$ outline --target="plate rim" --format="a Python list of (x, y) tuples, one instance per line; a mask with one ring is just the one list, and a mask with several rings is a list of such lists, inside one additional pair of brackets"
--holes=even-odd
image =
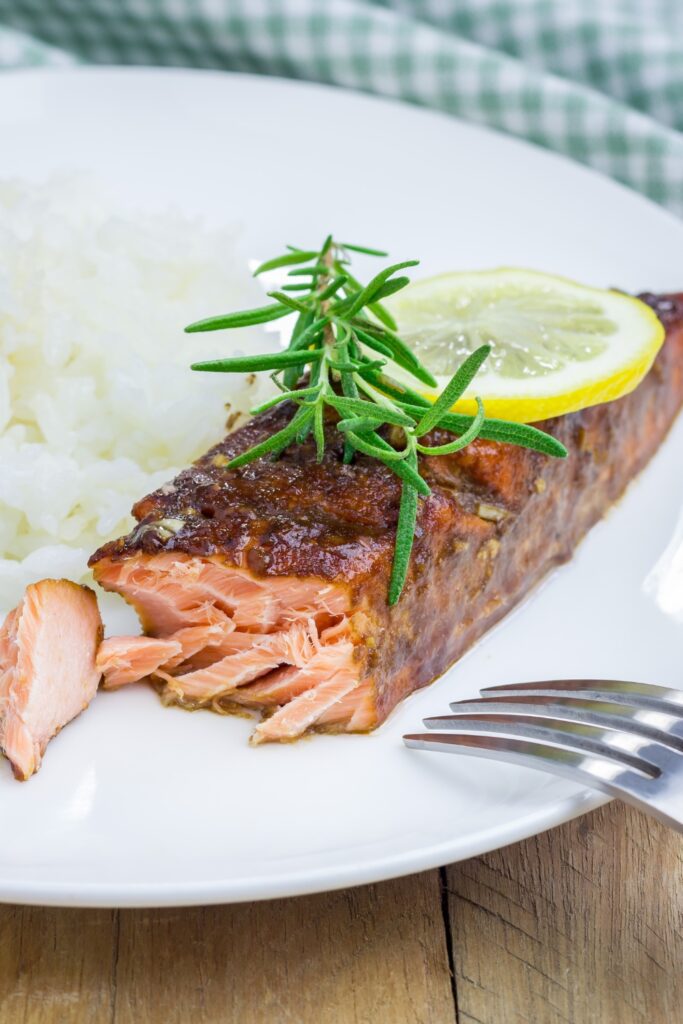
[(421, 849), (417, 856), (414, 851), (375, 859), (341, 869), (337, 866), (274, 875), (267, 879), (241, 877), (237, 882), (227, 879), (178, 883), (116, 883), (112, 884), (63, 882), (7, 882), (0, 879), (0, 903), (91, 909), (104, 908), (151, 908), (233, 904), (310, 895), (387, 881), (469, 860), (543, 833), (609, 803), (612, 798), (585, 788), (554, 803), (552, 815), (545, 810), (535, 810), (501, 830), (499, 826), (475, 833), (472, 842), (464, 847), (454, 861), (448, 854), (452, 841)]
[(92, 77), (162, 77), (175, 78), (188, 77), (242, 80), (254, 84), (272, 84), (297, 91), (311, 91), (350, 96), (369, 105), (385, 105), (397, 109), (409, 109), (421, 116), (448, 122), (453, 122), (485, 137), (501, 139), (522, 151), (532, 151), (539, 158), (561, 166), (569, 165), (580, 174), (587, 175), (648, 206), (651, 212), (660, 216), (678, 229), (683, 231), (683, 219), (654, 200), (597, 168), (510, 132), (466, 119), (458, 115), (400, 98), (371, 92), (358, 88), (313, 80), (227, 69), (136, 64), (98, 63), (66, 65), (14, 67), (4, 70), (0, 76), (0, 92), (6, 82), (23, 79), (46, 79), (56, 76), (63, 78)]
[[(345, 865), (278, 873), (268, 877), (232, 878), (155, 883), (116, 882), (111, 884), (52, 881), (8, 881), (0, 877), (0, 902), (53, 906), (88, 907), (152, 907), (231, 903), (305, 895), (388, 880), (476, 857), (546, 831), (606, 804), (610, 797), (579, 786), (576, 791), (519, 817), (509, 824), (474, 832), (465, 843), (459, 836), (435, 845)], [(184, 79), (188, 77), (240, 81), (267, 88), (286, 87), (294, 92), (342, 93), (369, 106), (383, 105), (415, 111), (416, 116), (452, 122), (474, 133), (493, 138), (552, 164), (571, 165), (575, 171), (635, 199), (683, 235), (683, 222), (670, 211), (635, 190), (595, 168), (516, 136), (445, 112), (400, 99), (326, 83), (229, 70), (138, 65), (102, 64), (8, 69), (0, 78), (0, 96), (6, 86), (23, 81), (44, 82), (54, 77), (79, 79), (112, 77)]]

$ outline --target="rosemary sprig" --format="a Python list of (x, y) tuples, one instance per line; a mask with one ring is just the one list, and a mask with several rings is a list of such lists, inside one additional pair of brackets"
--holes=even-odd
[[(286, 267), (293, 283), (269, 294), (273, 302), (260, 308), (209, 318), (187, 326), (186, 331), (197, 332), (250, 326), (297, 314), (288, 349), (272, 354), (226, 358), (192, 364), (192, 369), (213, 372), (256, 372), (268, 369), (280, 393), (251, 412), (256, 414), (287, 400), (297, 409), (286, 427), (231, 460), (227, 468), (237, 468), (266, 455), (276, 459), (289, 445), (301, 443), (312, 433), (319, 462), (325, 454), (325, 407), (337, 414), (336, 428), (344, 438), (343, 460), (350, 463), (358, 453), (378, 460), (401, 480), (401, 496), (388, 601), (392, 605), (400, 598), (408, 572), (420, 499), (432, 493), (420, 470), (419, 453), (432, 458), (455, 453), (479, 437), (529, 448), (554, 457), (566, 457), (567, 451), (558, 440), (532, 426), (486, 417), (480, 398), (475, 416), (450, 412), (471, 384), (491, 349), (484, 345), (465, 358), (434, 403), (384, 372), (388, 362), (393, 362), (420, 383), (435, 387), (435, 378), (398, 335), (396, 323), (380, 301), (404, 287), (410, 280), (399, 272), (418, 264), (413, 259), (388, 266), (363, 286), (349, 271), (350, 252), (386, 257), (383, 251), (336, 241), (329, 235), (319, 250), (305, 250), (289, 245), (286, 252), (261, 264), (254, 274)], [(432, 446), (420, 441), (435, 428), (456, 435), (451, 442)]]

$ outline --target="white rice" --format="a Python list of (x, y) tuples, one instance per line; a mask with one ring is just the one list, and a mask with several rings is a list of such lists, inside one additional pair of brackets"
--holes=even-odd
[(224, 434), (227, 402), (237, 411), (246, 411), (256, 400), (255, 388), (243, 376), (191, 373), (189, 363), (196, 359), (272, 348), (274, 342), (260, 329), (187, 335), (181, 330), (188, 322), (214, 314), (264, 303), (263, 293), (237, 254), (235, 230), (210, 230), (175, 213), (136, 215), (115, 210), (99, 190), (82, 178), (67, 178), (38, 186), (14, 182), (0, 183), (0, 611), (15, 603), (26, 584), (47, 575), (82, 580), (88, 555), (103, 542), (128, 530), (133, 522), (128, 512), (133, 502), (175, 474)]

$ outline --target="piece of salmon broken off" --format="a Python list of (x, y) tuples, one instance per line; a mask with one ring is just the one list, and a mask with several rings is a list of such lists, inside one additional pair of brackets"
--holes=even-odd
[(8, 614), (0, 630), (0, 749), (9, 760), (16, 778), (25, 781), (39, 769), (47, 744), (62, 728), (88, 706), (97, 691), (101, 673), (96, 664), (96, 653), (102, 638), (102, 624), (95, 594), (88, 588), (66, 580), (45, 579), (28, 587), (19, 605)]
[(141, 681), (148, 677), (163, 664), (167, 664), (182, 655), (183, 648), (180, 642), (141, 636), (118, 636), (105, 639), (100, 646), (96, 658), (97, 667), (103, 678), (103, 689), (115, 689), (133, 682)]

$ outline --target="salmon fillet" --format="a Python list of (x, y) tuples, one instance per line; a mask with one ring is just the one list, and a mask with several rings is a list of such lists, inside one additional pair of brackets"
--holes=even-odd
[(89, 705), (97, 689), (100, 677), (95, 658), (102, 635), (102, 625), (95, 595), (90, 589), (65, 580), (46, 579), (28, 587), (19, 605), (9, 613), (0, 629), (0, 748), (9, 760), (17, 779), (25, 780), (38, 770), (48, 741), (65, 725)]
[[(480, 439), (456, 455), (422, 458), (421, 471), (433, 493), (421, 502), (409, 574), (399, 603), (389, 608), (387, 600), (401, 484), (384, 465), (363, 456), (344, 466), (340, 434), (328, 422), (324, 460), (317, 464), (313, 441), (289, 448), (276, 462), (265, 458), (236, 470), (225, 469), (230, 459), (283, 427), (293, 413), (285, 403), (260, 415), (221, 442), (175, 480), (138, 502), (133, 511), (139, 525), (127, 536), (104, 546), (89, 560), (99, 584), (120, 594), (136, 608), (148, 636), (182, 643), (183, 654), (159, 666), (156, 675), (166, 700), (192, 707), (247, 706), (263, 711), (252, 742), (292, 739), (310, 730), (365, 731), (375, 728), (405, 696), (439, 676), (555, 566), (569, 559), (580, 538), (599, 520), (658, 448), (683, 402), (683, 295), (644, 296), (666, 325), (667, 338), (649, 374), (634, 392), (618, 400), (537, 425), (566, 444), (568, 459), (551, 460), (536, 452)], [(444, 444), (452, 436), (436, 429), (426, 444)]]

